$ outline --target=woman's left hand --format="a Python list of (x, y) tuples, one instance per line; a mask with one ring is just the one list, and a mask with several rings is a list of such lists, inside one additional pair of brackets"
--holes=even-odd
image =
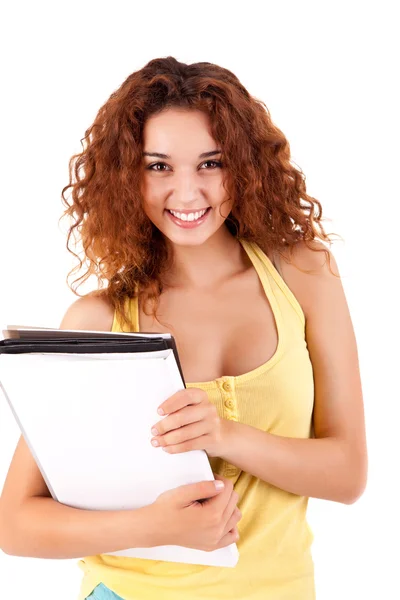
[(206, 392), (199, 388), (191, 388), (178, 391), (161, 404), (158, 410), (159, 414), (164, 414), (168, 415), (154, 425), (151, 431), (153, 435), (151, 442), (154, 446), (160, 446), (165, 451), (171, 454), (201, 449), (206, 451), (210, 457), (220, 456), (223, 439), (224, 419), (220, 418), (216, 408), (209, 400)]

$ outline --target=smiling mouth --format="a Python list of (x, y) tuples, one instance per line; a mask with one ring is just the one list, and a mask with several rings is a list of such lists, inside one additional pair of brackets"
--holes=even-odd
[(169, 209), (166, 209), (171, 215), (180, 220), (184, 222), (191, 222), (196, 221), (204, 217), (211, 208), (212, 207), (207, 207), (207, 208), (182, 212)]

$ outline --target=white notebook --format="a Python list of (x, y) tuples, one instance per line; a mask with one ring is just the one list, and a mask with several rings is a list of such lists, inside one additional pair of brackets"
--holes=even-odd
[[(160, 351), (83, 353), (43, 352), (0, 353), (0, 386), (24, 437), (54, 499), (64, 504), (78, 508), (104, 510), (134, 509), (150, 504), (163, 492), (181, 485), (214, 479), (207, 455), (204, 451), (193, 451), (171, 455), (151, 445), (151, 428), (160, 418), (156, 410), (162, 401), (185, 387), (172, 347)], [(235, 567), (239, 556), (236, 544), (210, 552), (172, 545), (149, 548), (131, 548), (109, 554), (205, 565)], [(55, 339), (61, 335), (96, 337), (106, 337), (108, 332), (90, 332), (46, 329), (50, 338), (53, 331)], [(121, 333), (117, 336), (137, 336), (138, 334)], [(14, 334), (5, 334), (10, 338), (18, 336)], [(44, 328), (37, 328), (37, 332), (44, 332)]]

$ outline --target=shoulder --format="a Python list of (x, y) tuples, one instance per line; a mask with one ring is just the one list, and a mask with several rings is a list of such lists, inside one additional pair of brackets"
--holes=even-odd
[(297, 242), (291, 249), (291, 253), (289, 249), (284, 250), (283, 255), (284, 262), (290, 261), (296, 264), (300, 269), (317, 271), (314, 273), (320, 275), (327, 270), (329, 272), (328, 261), (328, 256), (332, 270), (338, 274), (338, 268), (333, 254), (326, 245), (319, 240), (316, 239), (308, 242), (308, 246), (304, 241)]
[(340, 442), (342, 451), (346, 458), (346, 472), (343, 476), (343, 482), (340, 502), (352, 503), (363, 493), (366, 484), (368, 463), (362, 390), (356, 339), (349, 308), (336, 261), (332, 253), (322, 242), (313, 241), (313, 248), (326, 251), (316, 251), (308, 248), (305, 243), (299, 243), (292, 254), (292, 260), (300, 268), (309, 272), (302, 272), (294, 266), (287, 263), (284, 258), (281, 262), (283, 272), (303, 308), (306, 319), (305, 337), (313, 371), (314, 391), (313, 424), (315, 438), (330, 438)]
[(104, 296), (89, 294), (79, 298), (68, 307), (62, 319), (59, 329), (91, 330), (94, 331), (111, 331), (113, 322), (114, 312), (113, 307)]
[(341, 288), (341, 281), (338, 266), (334, 256), (330, 249), (318, 240), (314, 240), (308, 245), (302, 241), (297, 243), (291, 250), (286, 249), (280, 254), (274, 253), (274, 259), (279, 267), (280, 274), (299, 302), (305, 314), (306, 318), (315, 307), (316, 302), (321, 301), (321, 295), (323, 291), (327, 292), (332, 286)]

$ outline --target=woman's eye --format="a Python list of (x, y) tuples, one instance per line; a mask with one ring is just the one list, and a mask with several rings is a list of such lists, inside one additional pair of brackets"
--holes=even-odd
[[(169, 166), (164, 163), (160, 162), (156, 163), (153, 163), (146, 168), (149, 170), (158, 171), (162, 172), (166, 170), (164, 168), (160, 169), (154, 168), (157, 167), (165, 167)], [(210, 164), (216, 165), (214, 166), (216, 167), (221, 167), (222, 165), (223, 164), (219, 161), (213, 160), (208, 160), (203, 163), (203, 165)], [(208, 170), (210, 169), (205, 169)]]
[(161, 170), (159, 169), (155, 169), (152, 167), (161, 166), (159, 165), (164, 166), (168, 166), (164, 163), (159, 162), (148, 166), (147, 168), (150, 170)]
[(202, 164), (204, 164), (211, 163), (217, 166), (218, 167), (222, 166), (222, 163), (219, 161), (213, 160), (209, 160)]

